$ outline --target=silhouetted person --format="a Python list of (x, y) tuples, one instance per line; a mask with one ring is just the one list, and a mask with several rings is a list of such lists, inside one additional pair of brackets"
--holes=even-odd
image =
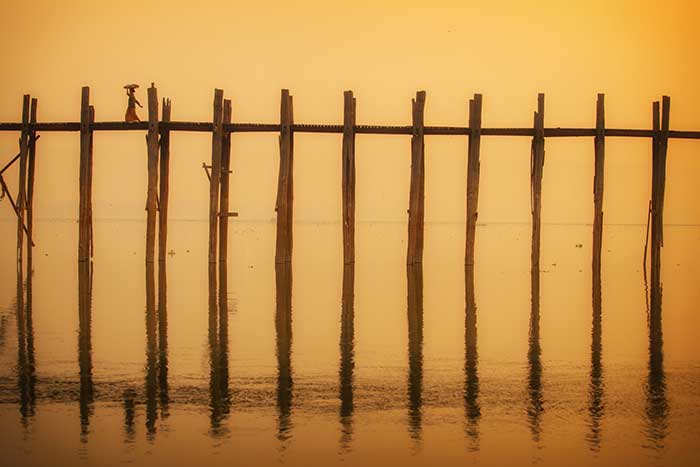
[(125, 122), (138, 122), (141, 120), (136, 113), (136, 105), (142, 108), (142, 106), (136, 98), (135, 95), (135, 89), (139, 87), (138, 85), (134, 84), (124, 86), (128, 98), (128, 104), (127, 109), (125, 115)]

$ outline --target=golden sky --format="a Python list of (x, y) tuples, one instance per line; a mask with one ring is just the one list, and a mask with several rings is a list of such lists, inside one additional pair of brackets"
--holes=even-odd
[[(210, 121), (213, 89), (220, 86), (233, 101), (234, 121), (278, 122), (280, 88), (289, 88), (295, 98), (295, 121), (302, 123), (342, 123), (342, 91), (352, 88), (357, 98), (358, 124), (410, 124), (410, 101), (416, 90), (427, 90), (426, 124), (467, 125), (468, 99), (474, 92), (484, 93), (483, 126), (530, 126), (538, 92), (546, 92), (545, 126), (594, 126), (595, 93), (605, 92), (608, 127), (650, 128), (652, 100), (671, 95), (671, 126), (675, 129), (700, 129), (700, 88), (697, 84), (700, 37), (696, 30), (700, 7), (694, 1), (491, 1), (274, 2), (186, 1), (150, 2), (40, 1), (16, 2), (1, 0), (0, 51), (4, 68), (0, 99), (0, 121), (19, 121), (22, 93), (38, 97), (40, 121), (78, 121), (81, 85), (91, 85), (97, 120), (121, 120), (127, 102), (121, 86), (134, 81), (142, 86), (137, 96), (145, 103), (145, 87), (155, 81), (160, 96), (173, 98), (173, 120)], [(358, 136), (358, 220), (405, 220), (408, 197), (410, 142), (407, 136)], [(95, 217), (142, 218), (146, 183), (146, 146), (141, 132), (99, 134), (95, 139)], [(590, 222), (592, 216), (593, 138), (578, 139), (548, 139), (544, 179), (543, 221), (549, 222)], [(487, 138), (482, 143), (481, 222), (529, 221), (529, 138)], [(297, 135), (295, 153), (295, 214), (297, 219), (335, 221), (340, 218), (340, 135)], [(231, 206), (245, 218), (270, 219), (273, 215), (278, 155), (276, 135), (234, 135)], [(645, 223), (650, 186), (650, 141), (608, 138), (605, 221), (617, 223)], [(38, 148), (36, 213), (38, 217), (77, 217), (78, 134), (44, 134)], [(427, 137), (426, 142), (426, 220), (463, 222), (465, 208), (466, 137)], [(208, 189), (200, 163), (210, 158), (210, 137), (205, 134), (176, 134), (172, 144), (171, 217), (206, 218)], [(700, 169), (700, 142), (672, 141), (669, 154), (666, 223), (700, 223), (700, 213), (694, 181)], [(0, 134), (0, 157), (4, 160), (17, 153), (17, 134)], [(0, 216), (10, 217), (9, 209), (1, 209)], [(15, 185), (16, 172), (7, 175)]]

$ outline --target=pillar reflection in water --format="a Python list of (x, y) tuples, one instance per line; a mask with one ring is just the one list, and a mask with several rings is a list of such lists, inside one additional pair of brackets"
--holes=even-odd
[(422, 264), (412, 265), (407, 266), (407, 307), (408, 329), (408, 394), (409, 426), (411, 437), (416, 441), (420, 441), (422, 434), (422, 396), (423, 374), (423, 275)]
[(341, 436), (340, 446), (342, 450), (349, 451), (353, 433), (354, 391), (354, 285), (354, 264), (344, 265), (342, 289), (341, 320), (340, 347), (339, 384)]
[(18, 341), (17, 369), (21, 422), (25, 429), (28, 428), (29, 422), (35, 415), (36, 399), (36, 394), (35, 390), (36, 380), (34, 349), (34, 339), (32, 315), (32, 290), (31, 261), (29, 261), (27, 270), (28, 274), (26, 285), (26, 298), (21, 268), (18, 268), (17, 277), (17, 296), (16, 317)]
[(528, 398), (527, 417), (533, 440), (537, 443), (539, 443), (541, 431), (541, 417), (544, 410), (544, 402), (542, 392), (542, 371), (540, 337), (540, 285), (539, 270), (536, 268), (531, 268), (531, 309), (529, 329), (528, 364)]
[(646, 396), (646, 411), (645, 409), (647, 446), (652, 449), (660, 450), (665, 447), (665, 441), (668, 431), (668, 422), (669, 408), (666, 393), (666, 386), (663, 356), (662, 309), (662, 286), (652, 281), (651, 300), (651, 305), (648, 312), (649, 346), (648, 377), (645, 390)]
[(167, 313), (167, 267), (165, 261), (159, 261), (158, 276), (158, 384), (159, 390), (160, 412), (162, 419), (168, 418), (169, 413), (168, 359), (168, 339), (167, 334), (168, 330)]
[(481, 416), (481, 411), (478, 399), (479, 393), (478, 360), (476, 314), (476, 305), (474, 283), (474, 265), (465, 265), (465, 380), (464, 397), (466, 420), (466, 433), (472, 444), (470, 450), (479, 451), (479, 420)]
[(292, 267), (290, 263), (279, 263), (275, 264), (276, 272), (276, 312), (275, 319), (277, 354), (278, 369), (277, 392), (278, 424), (278, 439), (283, 442), (288, 441), (291, 437), (292, 424), (291, 419), (293, 391), (293, 384), (291, 364), (292, 330)]
[(592, 306), (591, 359), (588, 412), (589, 418), (589, 431), (587, 438), (591, 450), (596, 451), (600, 451), (602, 430), (601, 429), (601, 422), (604, 415), (604, 385), (602, 361), (602, 303), (601, 278), (600, 269), (594, 268), (593, 275), (592, 298)]
[(217, 296), (216, 277), (217, 263), (209, 263), (209, 323), (208, 334), (210, 357), (210, 378), (209, 382), (210, 404), (210, 425), (211, 435), (215, 437), (225, 436), (228, 432), (226, 424), (230, 411), (230, 399), (228, 375), (228, 320), (227, 297), (227, 272), (225, 267), (220, 268), (221, 281), (219, 294)]
[(153, 262), (146, 262), (146, 313), (145, 317), (146, 331), (146, 357), (145, 380), (146, 412), (146, 430), (148, 439), (152, 441), (155, 437), (156, 429), (158, 402), (157, 398), (158, 390), (158, 352), (157, 329), (158, 321), (156, 307), (155, 274)]
[(86, 443), (89, 430), (90, 417), (93, 413), (94, 393), (91, 336), (93, 272), (92, 264), (88, 261), (83, 261), (78, 263), (78, 279), (79, 299), (78, 303), (79, 319), (78, 348), (80, 383), (80, 409), (81, 441)]

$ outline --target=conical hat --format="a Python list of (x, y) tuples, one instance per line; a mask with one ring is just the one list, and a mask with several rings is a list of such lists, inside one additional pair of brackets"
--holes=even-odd
[(123, 87), (126, 89), (134, 89), (139, 88), (139, 85), (137, 84), (128, 84)]

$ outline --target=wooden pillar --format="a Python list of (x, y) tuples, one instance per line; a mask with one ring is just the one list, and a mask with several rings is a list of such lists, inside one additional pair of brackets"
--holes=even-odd
[(424, 112), (426, 95), (425, 91), (416, 92), (416, 98), (412, 100), (412, 106), (413, 128), (411, 144), (411, 173), (409, 203), (408, 237), (407, 260), (408, 265), (422, 263), (424, 223), (424, 193), (425, 179), (424, 170), (425, 166), (424, 157)]
[(217, 232), (219, 217), (219, 190), (221, 170), (221, 161), (223, 138), (223, 90), (219, 89), (215, 89), (213, 108), (212, 158), (211, 163), (210, 190), (209, 217), (209, 263), (215, 263), (217, 260)]
[(541, 197), (543, 170), (545, 153), (544, 148), (544, 94), (540, 93), (538, 96), (538, 109), (534, 116), (534, 126), (535, 134), (532, 142), (531, 159), (531, 196), (532, 218), (532, 236), (531, 259), (531, 268), (534, 270), (539, 270), (541, 230)]
[[(29, 264), (31, 264), (33, 256), (33, 201), (34, 189), (35, 169), (36, 147), (36, 131), (33, 129), (29, 131), (28, 148), (27, 196), (26, 202), (27, 210), (27, 236), (28, 240), (27, 244), (28, 252), (27, 250)], [(37, 121), (37, 98), (31, 99), (30, 114), (30, 124), (35, 124)], [(28, 276), (31, 276), (31, 271), (28, 271)]]
[(148, 172), (147, 201), (146, 205), (147, 215), (146, 238), (146, 263), (153, 263), (155, 256), (155, 240), (158, 184), (158, 148), (159, 126), (158, 105), (157, 90), (153, 84), (148, 89), (148, 118), (147, 149), (148, 154), (147, 167)]
[(90, 114), (89, 97), (90, 91), (89, 87), (83, 87), (81, 96), (80, 135), (80, 159), (79, 182), (79, 228), (78, 261), (87, 261), (90, 255), (89, 236), (88, 198), (90, 191), (88, 168), (91, 136), (90, 133)]
[(603, 219), (604, 168), (605, 152), (605, 123), (604, 100), (604, 94), (598, 94), (596, 108), (596, 135), (594, 140), (595, 160), (595, 170), (593, 187), (594, 201), (593, 242), (593, 273), (600, 276), (601, 267), (602, 245)]
[(343, 242), (344, 264), (352, 264), (355, 260), (355, 178), (356, 174), (355, 165), (355, 136), (356, 114), (356, 100), (353, 96), (353, 91), (345, 91), (344, 96), (344, 119), (342, 149), (342, 180)]
[(89, 137), (89, 144), (87, 168), (87, 178), (89, 189), (87, 193), (88, 238), (89, 256), (92, 260), (94, 252), (94, 240), (93, 209), (92, 195), (93, 177), (93, 164), (94, 132), (92, 128), (95, 121), (95, 111), (94, 106), (90, 105), (89, 108), (89, 122), (90, 126)]
[(22, 128), (20, 140), (20, 159), (19, 182), (19, 191), (17, 201), (18, 212), (17, 227), (17, 256), (18, 266), (21, 270), (23, 255), (24, 225), (24, 221), (26, 206), (26, 194), (25, 196), (28, 150), (29, 129), (30, 109), (30, 95), (23, 95)]
[[(221, 157), (221, 167), (219, 217), (219, 263), (225, 263), (220, 265), (220, 281), (222, 278), (221, 270), (225, 269), (228, 253), (228, 232), (229, 210), (230, 165), (231, 147), (231, 132), (224, 132), (223, 137)], [(223, 124), (230, 124), (232, 119), (232, 107), (231, 100), (224, 100), (223, 119)], [(219, 286), (223, 288), (223, 283)]]
[(661, 290), (661, 249), (663, 245), (663, 217), (665, 185), (666, 159), (667, 155), (670, 109), (670, 100), (669, 96), (663, 96), (660, 123), (659, 119), (659, 103), (655, 102), (653, 106), (653, 125), (655, 133), (653, 141), (652, 188), (651, 239), (651, 293), (652, 309), (659, 309)]
[[(158, 251), (159, 261), (163, 262), (166, 260), (167, 250), (168, 207), (169, 195), (169, 163), (170, 151), (169, 147), (170, 133), (167, 127), (160, 129), (160, 157), (159, 200), (158, 218), (159, 222), (158, 230), (159, 238), (159, 244)], [(171, 120), (171, 103), (170, 99), (163, 99), (162, 108), (162, 122), (168, 122)]]
[(422, 263), (407, 266), (407, 310), (408, 332), (408, 413), (410, 434), (413, 439), (419, 440), (422, 434), (423, 386), (423, 271)]
[(292, 129), (293, 121), (293, 100), (287, 89), (283, 89), (281, 93), (280, 128), (279, 144), (280, 148), (280, 160), (276, 206), (277, 216), (277, 230), (275, 263), (291, 263), (293, 243), (293, 133)]
[(473, 99), (469, 100), (469, 119), (470, 133), (468, 147), (467, 176), (467, 211), (466, 242), (465, 265), (474, 265), (474, 255), (476, 224), (478, 217), (478, 203), (480, 168), (480, 147), (482, 98), (482, 94), (475, 94)]

